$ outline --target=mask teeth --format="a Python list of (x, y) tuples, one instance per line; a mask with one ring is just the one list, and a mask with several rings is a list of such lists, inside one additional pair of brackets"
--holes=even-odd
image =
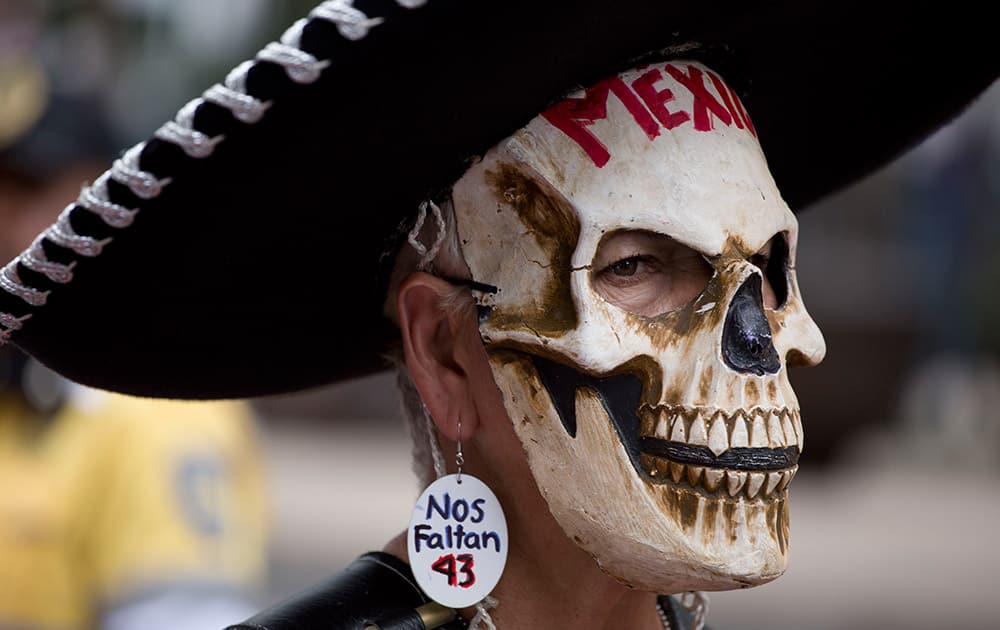
[(701, 466), (687, 465), (686, 468), (687, 481), (690, 486), (695, 487), (700, 485), (705, 471), (705, 468)]
[(752, 423), (750, 429), (750, 447), (755, 448), (766, 448), (769, 444), (766, 421), (764, 415), (755, 412), (752, 417)]
[(748, 473), (741, 471), (733, 471), (731, 470), (726, 472), (726, 483), (729, 495), (734, 498), (739, 495), (747, 481)]
[(672, 480), (676, 483), (680, 483), (684, 477), (685, 473), (685, 465), (679, 463), (671, 462), (669, 467)]
[(775, 497), (785, 490), (797, 471), (797, 466), (778, 471), (758, 472), (727, 470), (674, 462), (661, 458), (643, 456), (643, 467), (656, 484), (684, 485), (720, 498), (742, 500), (765, 500)]
[(717, 456), (725, 452), (730, 448), (729, 437), (726, 427), (726, 422), (724, 416), (720, 413), (716, 413), (709, 422), (708, 445), (709, 449)]
[(749, 446), (749, 433), (747, 425), (747, 420), (743, 414), (737, 414), (734, 418), (730, 435), (730, 443), (732, 448), (744, 448)]
[(778, 491), (785, 490), (791, 481), (794, 477), (797, 471), (797, 466), (782, 472), (782, 478), (778, 485), (777, 489)]
[(784, 477), (784, 472), (770, 472), (766, 474), (766, 479), (763, 491), (765, 497), (771, 495), (775, 490)]
[(687, 429), (685, 420), (679, 412), (672, 415), (671, 424), (671, 428), (670, 441), (681, 443), (687, 443)]
[(696, 413), (692, 419), (691, 424), (687, 432), (688, 440), (688, 444), (702, 446), (708, 446), (708, 428), (701, 413)]
[[(669, 478), (669, 462), (663, 459), (657, 458), (648, 458), (649, 461), (644, 461), (644, 467), (652, 478), (662, 481), (664, 481)], [(645, 456), (643, 459), (646, 460)]]
[(665, 441), (707, 447), (717, 456), (732, 448), (783, 448), (802, 445), (802, 426), (798, 410), (780, 409), (755, 409), (750, 412), (738, 411), (729, 416), (719, 410), (689, 409), (668, 406), (654, 408), (646, 407), (640, 410), (641, 434)]
[(801, 452), (804, 446), (804, 436), (800, 412), (796, 412), (791, 415), (793, 415), (793, 424), (796, 432), (797, 438), (797, 442), (800, 452)]
[(798, 443), (798, 439), (796, 434), (790, 414), (786, 413), (782, 415), (782, 425), (785, 437), (785, 444), (788, 446), (794, 445)]
[(767, 425), (769, 441), (770, 448), (779, 448), (785, 446), (785, 436), (780, 417), (778, 413), (771, 411), (767, 416)]
[(719, 469), (707, 468), (704, 473), (703, 478), (703, 487), (711, 492), (717, 492), (725, 477), (725, 472)]
[(668, 439), (670, 420), (668, 417), (668, 411), (661, 409), (658, 416), (655, 433), (655, 437), (662, 439)]
[(746, 496), (751, 499), (755, 498), (762, 489), (766, 476), (764, 473), (753, 472), (748, 474), (745, 490)]

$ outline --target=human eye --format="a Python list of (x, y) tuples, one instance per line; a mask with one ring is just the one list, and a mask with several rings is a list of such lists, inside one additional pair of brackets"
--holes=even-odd
[(700, 254), (664, 235), (641, 231), (625, 231), (612, 234), (605, 238), (599, 246), (592, 265), (592, 282), (595, 289), (605, 300), (634, 314), (650, 317), (676, 310), (694, 299), (705, 287), (711, 275), (711, 268)]
[(599, 275), (608, 276), (608, 281), (628, 282), (643, 278), (646, 274), (651, 273), (657, 268), (657, 261), (654, 256), (646, 254), (634, 254), (615, 261), (609, 264), (598, 272)]

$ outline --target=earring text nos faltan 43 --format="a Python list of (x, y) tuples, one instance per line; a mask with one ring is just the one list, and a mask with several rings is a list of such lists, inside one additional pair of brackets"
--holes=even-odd
[(489, 487), (479, 479), (462, 471), (464, 459), (461, 443), (461, 422), (459, 418), (455, 460), (456, 473), (441, 476), (427, 487), (416, 502), (407, 533), (409, 561), (415, 578), (420, 586), (431, 599), (450, 608), (463, 608), (477, 604), (477, 618), (490, 619), (483, 603), (501, 578), (508, 554), (508, 534), (506, 521), (501, 504)]

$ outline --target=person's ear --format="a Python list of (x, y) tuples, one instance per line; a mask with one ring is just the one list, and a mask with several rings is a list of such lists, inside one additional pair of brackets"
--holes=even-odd
[[(478, 418), (470, 387), (468, 363), (471, 359), (469, 343), (481, 350), (475, 318), (468, 314), (472, 309), (448, 308), (444, 306), (455, 287), (450, 283), (427, 273), (417, 272), (411, 274), (400, 284), (397, 295), (397, 306), (405, 361), (415, 386), (439, 431), (451, 441), (458, 441), (458, 421), (461, 417), (463, 441), (470, 438), (478, 426)], [(470, 341), (470, 334), (475, 334), (474, 340)]]

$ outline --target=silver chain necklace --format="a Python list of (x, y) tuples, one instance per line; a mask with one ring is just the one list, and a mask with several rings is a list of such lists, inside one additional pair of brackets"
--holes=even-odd
[(657, 601), (656, 606), (657, 613), (660, 619), (662, 626), (664, 630), (671, 630), (671, 626), (667, 615), (665, 611), (659, 601)]

